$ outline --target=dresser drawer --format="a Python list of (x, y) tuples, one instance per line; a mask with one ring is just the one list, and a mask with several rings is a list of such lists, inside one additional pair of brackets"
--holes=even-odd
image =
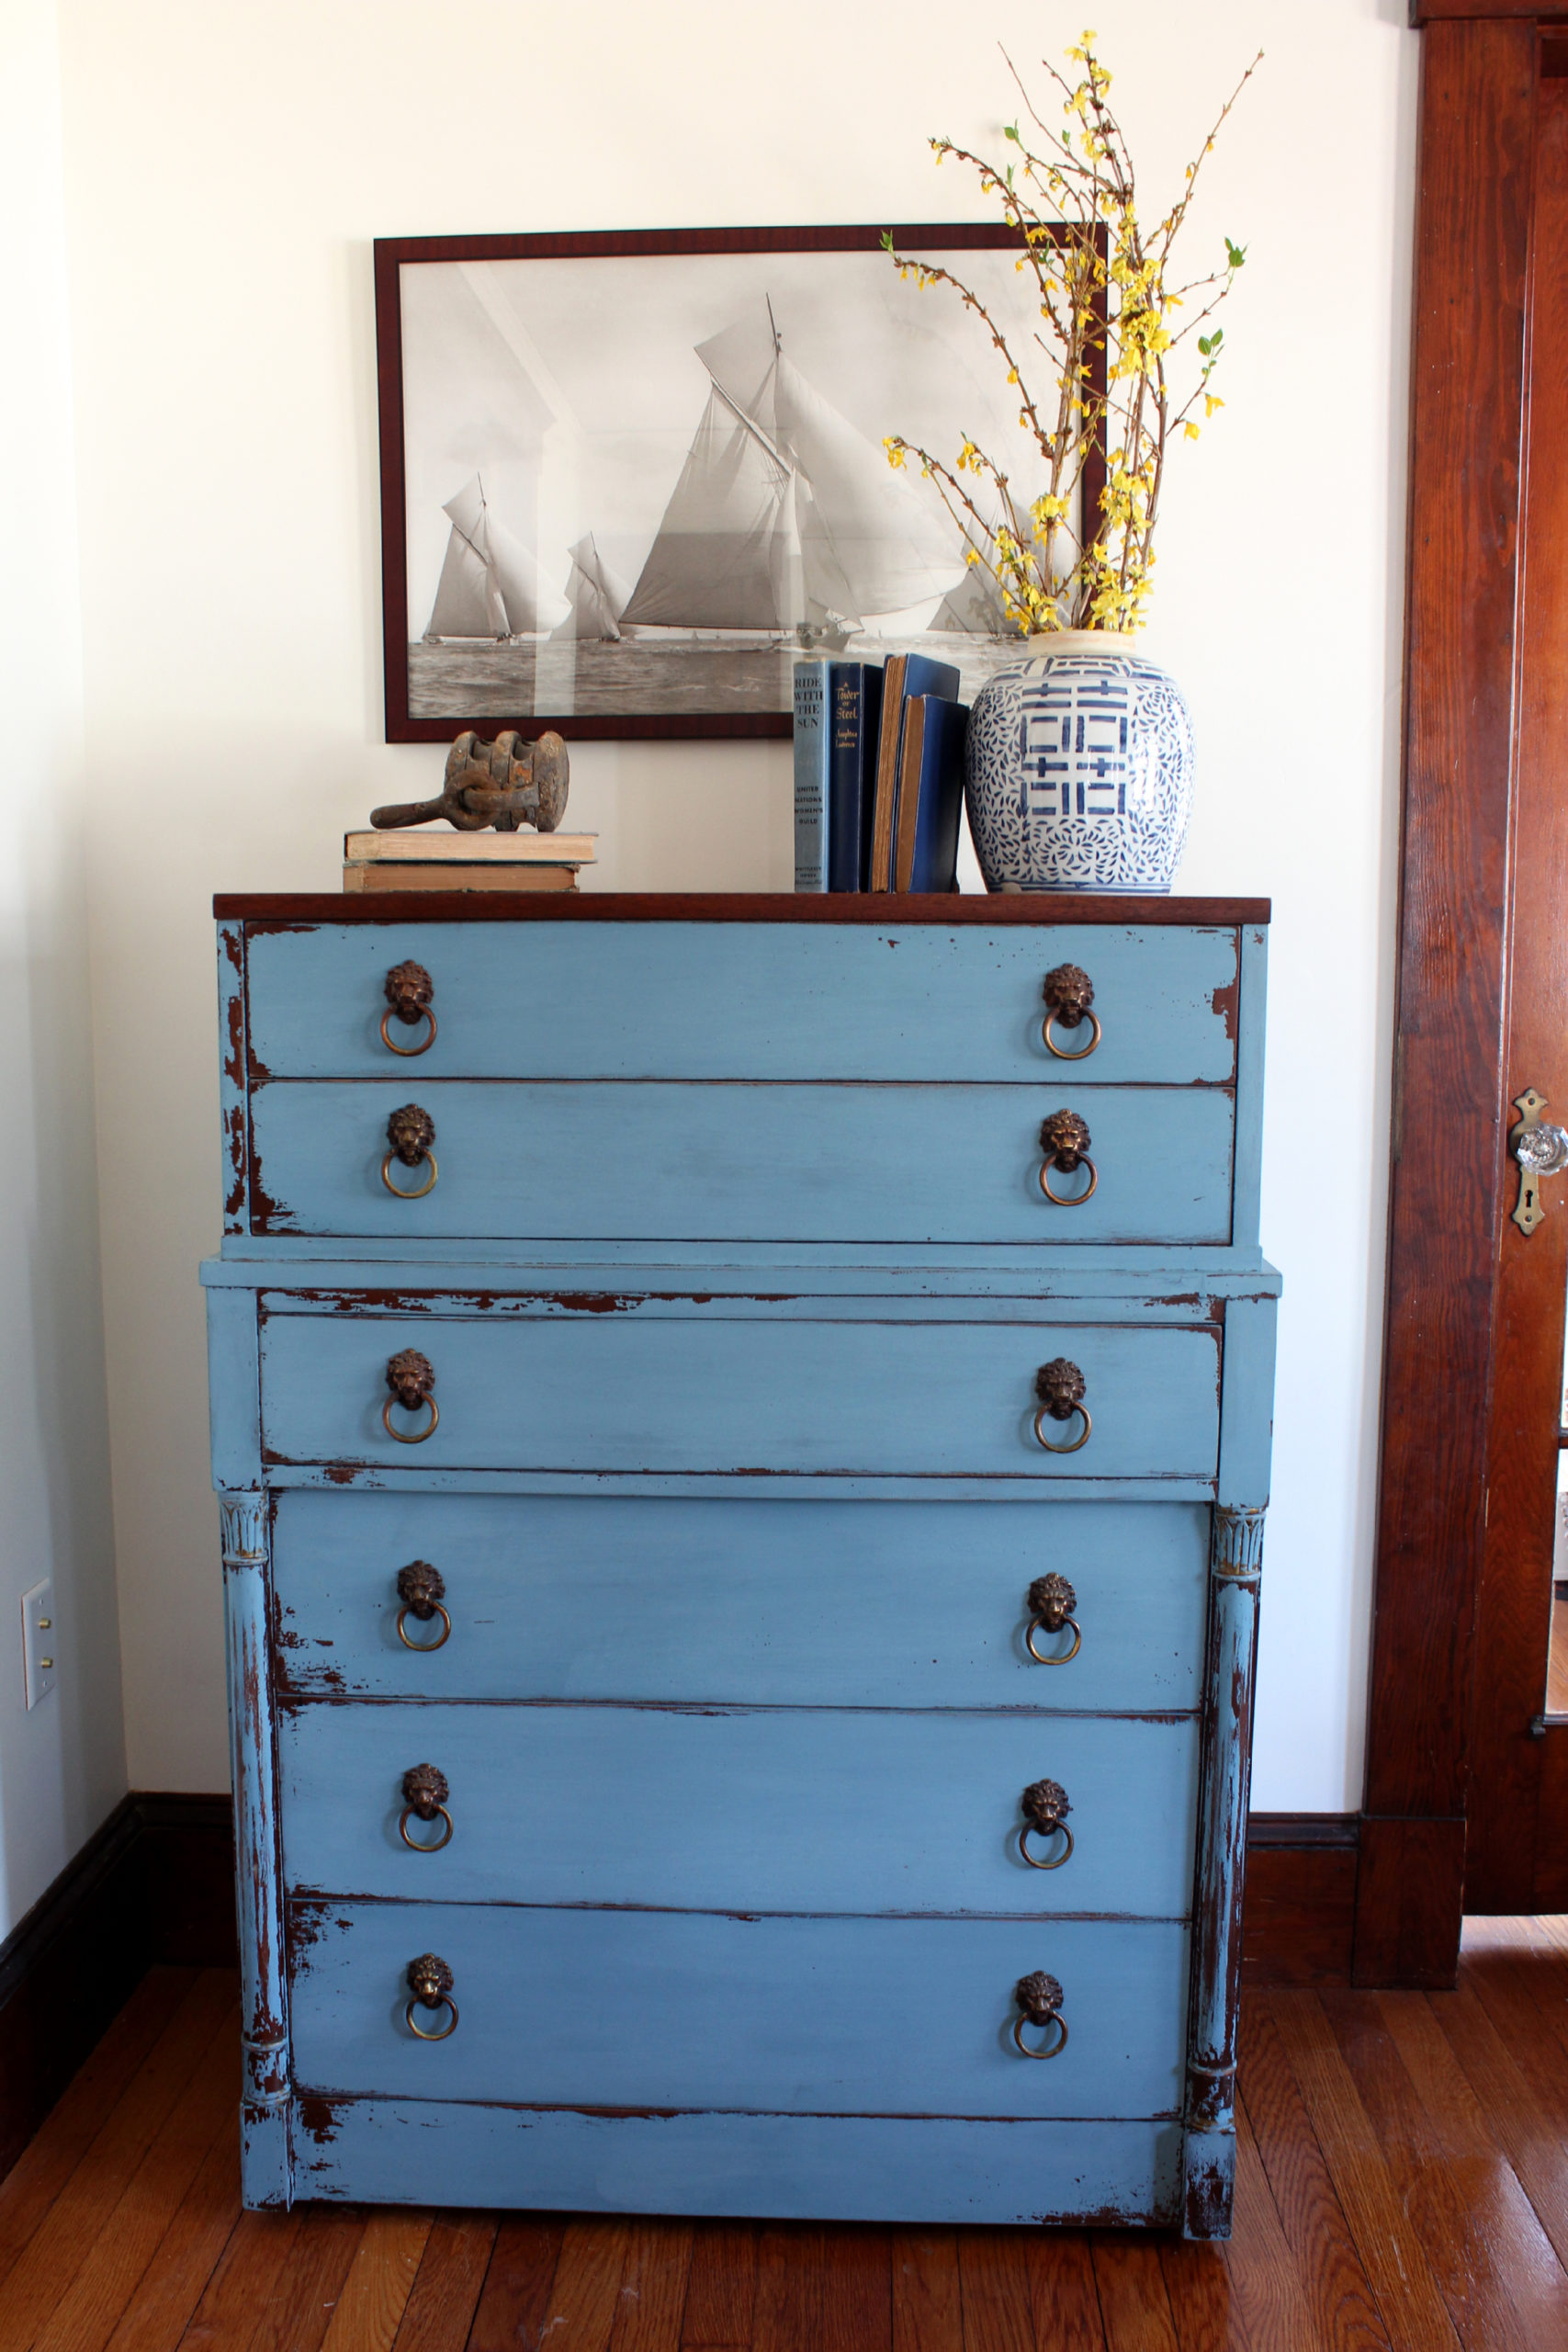
[[(440, 1077), (834, 1079), (1015, 1080), (1071, 1071), (1102, 1083), (1228, 1081), (1234, 1073), (1239, 935), (1234, 927), (1066, 925), (986, 931), (973, 926), (748, 924), (739, 955), (733, 926), (683, 922), (522, 921), (513, 923), (358, 924), (247, 928), (247, 1023), (254, 1072), (276, 1078), (413, 1074)], [(1093, 1053), (1075, 1068), (1052, 1052), (1043, 1038), (1044, 974), (1066, 963), (1088, 970), (1101, 1035)], [(407, 959), (420, 963), (434, 983), (434, 1039), (422, 1054), (399, 1060), (381, 1035), (388, 970)], [(386, 1035), (406, 1052), (428, 1033), (391, 1018)], [(1071, 1053), (1090, 1035), (1088, 1023), (1053, 1037)]]
[[(278, 1736), (285, 1877), (290, 1892), (539, 1905), (586, 1903), (750, 1911), (1050, 1912), (1184, 1917), (1190, 1912), (1198, 1749), (1197, 1720), (870, 1710), (314, 1703), (284, 1712)], [(1061, 1833), (1029, 1828), (1023, 1860), (1021, 1792), (1048, 1778), (1066, 1791), (1071, 1808)], [(402, 1775), (423, 1762), (435, 1765), (448, 1785), (445, 1814), (429, 1824), (407, 1816)]]
[[(253, 1094), (251, 1197), (254, 1231), (393, 1238), (644, 1238), (656, 1239), (1221, 1243), (1230, 1240), (1234, 1096), (1220, 1088), (1066, 1088), (1042, 1077), (1026, 1086), (677, 1083), (320, 1082), (264, 1085)], [(1042, 1189), (1042, 1121), (1057, 1110), (1077, 1113), (1088, 1128), (1092, 1170), (1046, 1170), (1055, 1203)], [(434, 1126), (434, 1141), (416, 1166), (389, 1155), (388, 1120), (414, 1093)]]
[[(765, 1917), (747, 1919), (673, 1912), (541, 1911), (421, 1903), (295, 1906), (290, 2017), (296, 2082), (303, 2091), (548, 2105), (1013, 2116), (1148, 2117), (1179, 2109), (1187, 2003), (1186, 1928), (1169, 1923)], [(1041, 2064), (1020, 2058), (1012, 2041), (1014, 1984), (1037, 1969), (1060, 1980), (1070, 2040), (1058, 2057)], [(405, 2026), (407, 1963), (431, 1951), (451, 1966), (459, 2023), (446, 2041), (422, 2043)], [(415, 2011), (426, 2027), (447, 2019)]]
[[(276, 1499), (273, 1545), (278, 1676), (293, 1693), (389, 1698), (584, 1699), (1181, 1712), (1199, 1703), (1212, 1515), (1206, 1505), (642, 1498), (378, 1495), (325, 1489), (285, 1492)], [(1028, 1654), (1030, 1584), (1055, 1570), (1072, 1585), (1078, 1648), (1070, 1627), (1033, 1629), (1041, 1664)], [(416, 1559), (436, 1567), (451, 1631), (404, 1612), (396, 1577)]]
[[(458, 1467), (572, 1472), (1122, 1477), (1212, 1477), (1217, 1462), (1219, 1340), (1213, 1329), (1055, 1322), (939, 1323), (641, 1314), (627, 1310), (503, 1317), (266, 1313), (261, 1337), (261, 1421), (269, 1462), (417, 1465), (422, 1476)], [(1036, 1369), (1062, 1358), (1082, 1370), (1091, 1433), (1074, 1452), (1049, 1453), (1036, 1438)], [(412, 1348), (434, 1367), (432, 1402), (407, 1416), (388, 1396), (388, 1361)], [(1038, 1420), (1050, 1444), (1076, 1445), (1083, 1419)]]

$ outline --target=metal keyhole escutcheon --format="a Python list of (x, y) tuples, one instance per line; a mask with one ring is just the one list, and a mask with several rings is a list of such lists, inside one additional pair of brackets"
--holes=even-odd
[(1510, 1132), (1510, 1148), (1520, 1170), (1519, 1194), (1511, 1219), (1528, 1238), (1547, 1214), (1540, 1199), (1540, 1179), (1568, 1170), (1568, 1130), (1540, 1118), (1548, 1100), (1531, 1086), (1514, 1102), (1521, 1116)]

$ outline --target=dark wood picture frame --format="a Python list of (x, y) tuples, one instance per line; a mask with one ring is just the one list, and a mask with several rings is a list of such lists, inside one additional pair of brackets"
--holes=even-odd
[[(786, 709), (720, 714), (470, 713), (412, 716), (410, 710), (401, 270), (406, 264), (574, 258), (822, 252), (876, 252), (887, 232), (899, 246), (922, 251), (1002, 251), (1021, 242), (1005, 224), (929, 222), (919, 223), (567, 232), (535, 234), (377, 239), (374, 249), (378, 383), (386, 741), (446, 742), (471, 723), (488, 736), (511, 726), (533, 735), (547, 726), (575, 739), (788, 738), (794, 722)], [(1086, 511), (1098, 512), (1105, 477), (1103, 447), (1087, 453), (1082, 484)], [(1103, 333), (1091, 357), (1090, 390), (1104, 392), (1106, 358)]]

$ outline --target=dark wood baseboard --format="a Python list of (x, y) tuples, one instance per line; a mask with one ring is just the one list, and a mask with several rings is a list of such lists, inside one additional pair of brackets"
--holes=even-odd
[[(155, 1963), (194, 1966), (232, 1965), (236, 1958), (231, 1813), (229, 1796), (134, 1792), (127, 1796), (0, 1948), (0, 2174), (8, 2167), (147, 1969)], [(1259, 1984), (1345, 1984), (1350, 1982), (1360, 1822), (1355, 1815), (1253, 1815), (1243, 1932), (1245, 1982)]]
[(1359, 1815), (1255, 1814), (1250, 1815), (1243, 1930), (1243, 1983), (1254, 1984), (1348, 1985), (1352, 1979), (1360, 1822)]
[(186, 1965), (232, 1965), (237, 1956), (232, 1890), (232, 1835), (230, 1798), (130, 1792), (0, 1946), (0, 2175), (6, 2171), (149, 1967), (158, 1962)]

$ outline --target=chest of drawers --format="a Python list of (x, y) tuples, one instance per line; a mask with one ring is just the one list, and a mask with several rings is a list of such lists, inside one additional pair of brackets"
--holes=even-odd
[(826, 2218), (1156, 2223), (1211, 2237), (1229, 2231), (1241, 1878), (1278, 1283), (1256, 1243), (1267, 907), (1235, 901), (573, 899), (502, 908), (427, 897), (219, 900), (226, 1235), (208, 1282), (214, 1475), (222, 1508), (244, 2010), (244, 2197), (254, 2206), (310, 2198)]

